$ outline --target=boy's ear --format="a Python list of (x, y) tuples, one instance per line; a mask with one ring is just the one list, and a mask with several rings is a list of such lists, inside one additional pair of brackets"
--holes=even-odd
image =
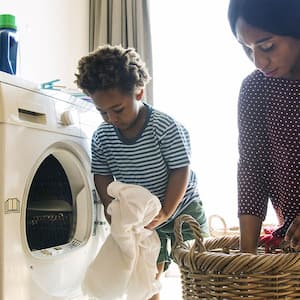
[(141, 89), (137, 91), (136, 94), (136, 100), (141, 100), (143, 96), (144, 92), (144, 89)]

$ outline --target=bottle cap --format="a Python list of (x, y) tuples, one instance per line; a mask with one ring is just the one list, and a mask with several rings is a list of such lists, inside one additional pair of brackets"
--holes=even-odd
[(15, 29), (16, 31), (17, 27), (15, 21), (15, 16), (8, 14), (0, 14), (0, 28), (4, 28)]

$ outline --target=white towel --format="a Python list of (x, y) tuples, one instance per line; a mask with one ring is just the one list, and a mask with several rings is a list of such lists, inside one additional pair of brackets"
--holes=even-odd
[(131, 184), (126, 184), (114, 181), (109, 185), (107, 191), (109, 195), (115, 198), (108, 207), (108, 212), (111, 216), (111, 233), (107, 238), (95, 259), (89, 267), (84, 280), (83, 288), (89, 296), (93, 296), (105, 300), (125, 299), (132, 300), (145, 300), (150, 298), (159, 291), (160, 285), (155, 278), (157, 271), (156, 263), (160, 249), (160, 241), (156, 231), (149, 230), (144, 228), (157, 215), (161, 208), (159, 199), (144, 188), (140, 186)]

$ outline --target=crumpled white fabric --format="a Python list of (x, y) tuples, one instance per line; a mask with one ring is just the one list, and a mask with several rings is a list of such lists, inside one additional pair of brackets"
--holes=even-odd
[(107, 191), (109, 195), (115, 198), (108, 207), (108, 212), (111, 216), (111, 233), (107, 238), (95, 259), (91, 264), (87, 271), (83, 285), (83, 289), (89, 296), (93, 296), (99, 299), (108, 300), (124, 299), (133, 300), (145, 300), (159, 292), (160, 284), (155, 278), (157, 271), (156, 263), (160, 249), (160, 241), (156, 231), (149, 230), (144, 228), (157, 215), (161, 208), (159, 199), (141, 186), (114, 181), (108, 186)]

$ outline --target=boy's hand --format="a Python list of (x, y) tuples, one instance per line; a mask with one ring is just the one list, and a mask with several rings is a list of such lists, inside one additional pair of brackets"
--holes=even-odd
[(167, 214), (162, 210), (164, 209), (161, 209), (158, 215), (154, 217), (154, 219), (146, 226), (144, 227), (151, 230), (153, 230), (154, 229), (161, 224), (165, 222), (168, 218)]

